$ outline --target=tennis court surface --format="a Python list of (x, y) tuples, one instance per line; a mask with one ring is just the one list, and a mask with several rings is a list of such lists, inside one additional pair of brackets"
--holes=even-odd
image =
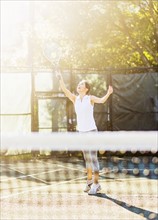
[(157, 210), (158, 205), (157, 194), (157, 179), (158, 171), (157, 167), (158, 159), (156, 155), (128, 156), (130, 155), (121, 156), (107, 155), (105, 154), (99, 158), (100, 168), (100, 182), (102, 189), (97, 195), (91, 196), (83, 192), (86, 181), (86, 173), (84, 163), (82, 156), (77, 157), (75, 156), (70, 157), (66, 156), (54, 157), (56, 156), (44, 157), (38, 157), (30, 159), (26, 161), (22, 160), (1, 160), (1, 219), (47, 219), (133, 219), (158, 219)]

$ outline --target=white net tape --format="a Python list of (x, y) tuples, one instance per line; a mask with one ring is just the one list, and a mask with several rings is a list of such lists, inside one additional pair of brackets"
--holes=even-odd
[(96, 132), (80, 133), (76, 132), (72, 133), (72, 132), (51, 133), (45, 134), (47, 133), (15, 133), (17, 134), (11, 133), (1, 133), (1, 151), (9, 148), (14, 149), (28, 150), (33, 149), (31, 150), (36, 150), (40, 148), (42, 150), (46, 150), (47, 148), (59, 151), (62, 150), (69, 150), (73, 151), (82, 150), (103, 150), (114, 151), (119, 150), (130, 151), (134, 150), (141, 151), (151, 151), (155, 152), (158, 148), (158, 135), (157, 131), (145, 131), (147, 132), (141, 131), (115, 131), (111, 132)]

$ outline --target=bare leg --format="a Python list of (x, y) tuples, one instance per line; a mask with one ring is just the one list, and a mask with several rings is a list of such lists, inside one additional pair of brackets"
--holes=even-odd
[(92, 180), (92, 159), (89, 151), (83, 151), (83, 153), (86, 165), (87, 175), (87, 180)]
[(92, 180), (92, 169), (91, 168), (87, 168), (87, 180)]
[(97, 184), (98, 184), (99, 175), (99, 171), (95, 171), (94, 174), (94, 183)]
[(87, 172), (87, 180), (92, 180), (92, 176), (93, 172), (92, 170), (94, 170), (94, 183), (97, 184), (98, 184), (99, 176), (99, 165), (97, 157), (97, 151), (84, 151), (83, 154), (84, 152), (84, 157), (86, 162)]

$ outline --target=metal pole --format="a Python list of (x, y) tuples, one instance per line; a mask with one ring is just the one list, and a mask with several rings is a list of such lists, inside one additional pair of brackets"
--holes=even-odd
[(31, 84), (32, 88), (31, 97), (31, 131), (38, 131), (38, 101), (36, 97), (35, 88), (35, 80), (34, 63), (34, 18), (35, 20), (34, 16), (35, 10), (34, 1), (30, 1), (29, 6), (29, 17), (30, 31), (31, 35), (29, 36), (28, 43), (28, 61), (31, 73)]
[[(112, 131), (113, 129), (112, 114), (112, 97), (109, 97), (108, 104), (108, 124), (107, 129), (108, 131)], [(109, 72), (107, 75), (107, 86), (108, 88), (110, 84), (112, 87), (112, 74), (110, 69)]]

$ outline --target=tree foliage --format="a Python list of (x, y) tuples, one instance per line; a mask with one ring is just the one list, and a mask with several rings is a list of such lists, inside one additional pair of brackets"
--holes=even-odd
[[(25, 58), (21, 57), (14, 58), (14, 62), (17, 65), (24, 65), (28, 64), (28, 57), (32, 55), (33, 65), (36, 66), (50, 66), (43, 56), (41, 45), (49, 41), (55, 41), (59, 42), (65, 51), (61, 64), (62, 68), (97, 68), (102, 69), (109, 67), (118, 68), (122, 67), (122, 68), (142, 66), (152, 67), (158, 65), (158, 27), (157, 23), (158, 17), (158, 1), (147, 0), (133, 1), (128, 1), (58, 1), (60, 2), (52, 1), (39, 1), (32, 3), (30, 1), (30, 9), (32, 9), (33, 16), (30, 27), (29, 23), (21, 25), (21, 33), (25, 33), (25, 41), (28, 40), (29, 49)], [(5, 64), (12, 63), (13, 55), (17, 50), (23, 50), (19, 45), (14, 45), (8, 53), (12, 55), (5, 59)]]

